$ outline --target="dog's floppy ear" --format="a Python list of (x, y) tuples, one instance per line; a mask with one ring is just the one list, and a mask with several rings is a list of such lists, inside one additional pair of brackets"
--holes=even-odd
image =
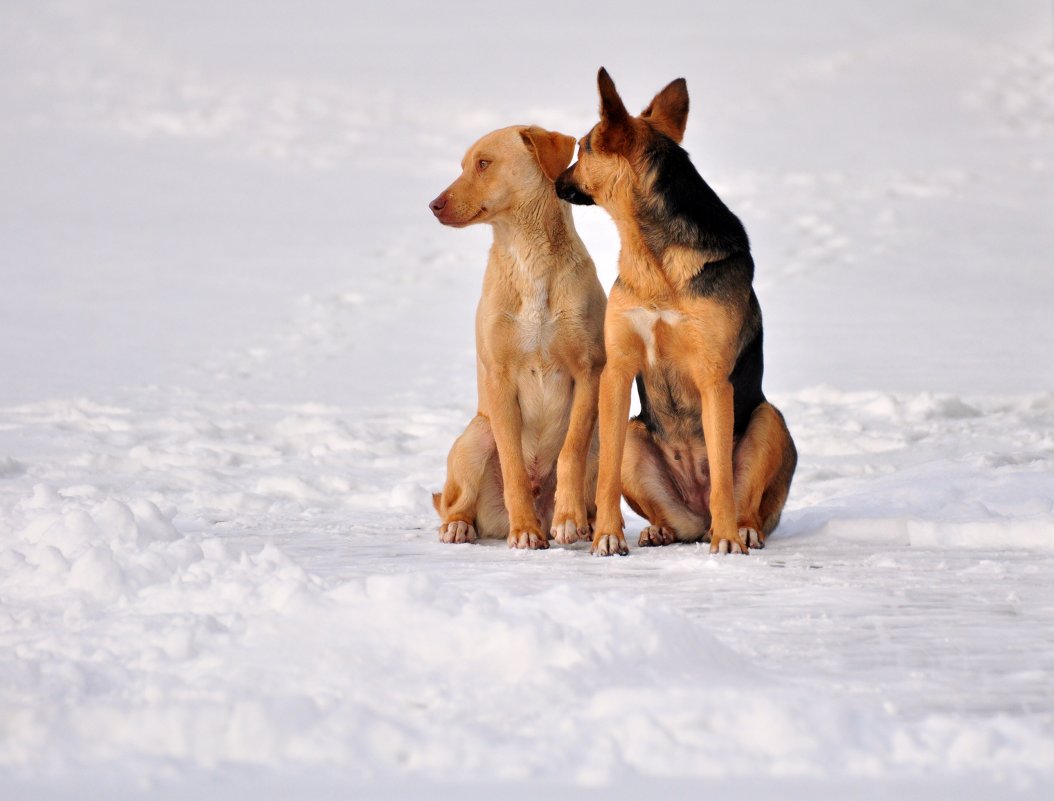
[(647, 119), (655, 128), (678, 143), (682, 141), (686, 125), (689, 108), (689, 98), (685, 79), (679, 78), (669, 84), (657, 94), (641, 115), (642, 119)]
[(598, 131), (601, 141), (607, 150), (618, 151), (628, 150), (632, 140), (631, 118), (625, 107), (612, 79), (604, 67), (600, 67), (598, 74), (598, 88), (600, 96), (600, 125)]
[(530, 126), (521, 131), (521, 137), (528, 149), (532, 151), (542, 171), (550, 181), (554, 181), (568, 166), (572, 159), (576, 142), (575, 138), (556, 132), (551, 132), (536, 126)]

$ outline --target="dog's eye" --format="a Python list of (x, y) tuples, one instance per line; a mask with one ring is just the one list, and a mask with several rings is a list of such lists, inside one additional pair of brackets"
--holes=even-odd
[(491, 162), (485, 159), (480, 159), (477, 165), (480, 172), (481, 172), (487, 169)]

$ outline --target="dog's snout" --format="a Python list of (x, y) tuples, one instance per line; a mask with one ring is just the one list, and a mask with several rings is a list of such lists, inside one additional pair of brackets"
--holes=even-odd
[(446, 206), (448, 201), (448, 197), (446, 192), (443, 192), (428, 204), (434, 215), (439, 215)]
[(569, 176), (570, 168), (558, 178), (555, 185), (556, 194), (560, 199), (575, 205), (594, 205), (594, 199), (580, 190), (572, 181)]

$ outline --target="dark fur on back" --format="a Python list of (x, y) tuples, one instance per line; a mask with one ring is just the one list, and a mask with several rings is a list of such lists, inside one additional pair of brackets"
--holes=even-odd
[(749, 240), (742, 224), (698, 173), (685, 150), (667, 136), (655, 132), (644, 155), (654, 176), (653, 193), (638, 200), (638, 217), (645, 240), (656, 254), (661, 254), (669, 246), (689, 247), (716, 254), (749, 253)]
[[(651, 194), (637, 199), (637, 213), (645, 243), (659, 258), (668, 247), (692, 248), (700, 253), (699, 270), (689, 282), (688, 292), (730, 304), (746, 304), (737, 359), (729, 379), (733, 386), (734, 402), (734, 436), (742, 436), (754, 410), (765, 398), (762, 388), (763, 366), (763, 338), (760, 306), (752, 287), (754, 268), (747, 234), (742, 224), (698, 173), (685, 150), (667, 136), (657, 132), (652, 138), (645, 156), (654, 176)], [(637, 376), (637, 384), (642, 407), (639, 418), (651, 431), (656, 429), (658, 421), (652, 409), (642, 376)]]

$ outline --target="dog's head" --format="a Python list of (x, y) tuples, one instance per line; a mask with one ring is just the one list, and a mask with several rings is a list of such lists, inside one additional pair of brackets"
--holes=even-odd
[(675, 80), (661, 90), (639, 116), (634, 117), (628, 113), (608, 72), (602, 67), (597, 75), (600, 98), (600, 120), (579, 142), (578, 160), (560, 175), (556, 182), (557, 196), (569, 202), (582, 205), (598, 204), (614, 215), (622, 203), (631, 201), (637, 182), (648, 173), (647, 155), (653, 148), (657, 137), (665, 137), (679, 144), (682, 140), (687, 120), (689, 103), (686, 83), (683, 78)]
[(461, 164), (462, 174), (428, 206), (443, 225), (461, 227), (482, 222), (490, 222), (536, 198), (539, 192), (553, 193), (555, 180), (572, 160), (575, 142), (573, 137), (532, 126), (513, 126), (487, 134), (469, 148)]

